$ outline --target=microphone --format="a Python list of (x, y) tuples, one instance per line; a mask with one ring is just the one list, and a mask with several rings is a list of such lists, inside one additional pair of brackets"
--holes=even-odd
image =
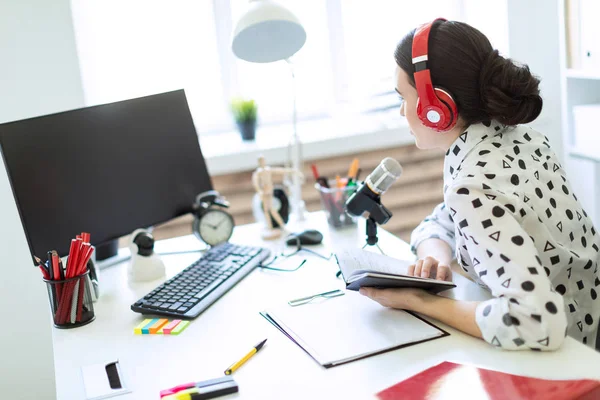
[(402, 172), (402, 167), (397, 161), (387, 156), (365, 180), (363, 184), (349, 197), (345, 204), (347, 213), (354, 216), (359, 216), (364, 215), (375, 220), (380, 225), (387, 223), (393, 214), (381, 204), (380, 198), (400, 176)]

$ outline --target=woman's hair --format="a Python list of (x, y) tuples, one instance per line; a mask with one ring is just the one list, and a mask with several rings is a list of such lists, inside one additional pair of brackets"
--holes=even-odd
[[(531, 74), (528, 66), (515, 64), (512, 60), (501, 56), (498, 51), (493, 49), (487, 37), (479, 31), (465, 23), (453, 21), (440, 21), (434, 23), (430, 32), (428, 48), (428, 66), (430, 70), (433, 84), (447, 90), (453, 97), (457, 105), (459, 115), (468, 125), (495, 120), (507, 125), (514, 125), (531, 122), (541, 113), (543, 103), (539, 89), (539, 79)], [(412, 56), (413, 30), (404, 37), (398, 45), (395, 52), (395, 58), (399, 67), (406, 72), (412, 85), (414, 86)]]

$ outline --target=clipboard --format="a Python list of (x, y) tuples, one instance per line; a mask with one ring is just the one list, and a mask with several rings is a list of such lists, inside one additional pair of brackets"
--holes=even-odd
[(320, 303), (311, 303), (296, 307), (284, 305), (261, 312), (262, 316), (303, 350), (323, 367), (329, 368), (431, 340), (449, 336), (449, 333), (414, 314), (406, 311), (387, 308), (353, 291), (348, 291), (345, 296), (332, 298)]

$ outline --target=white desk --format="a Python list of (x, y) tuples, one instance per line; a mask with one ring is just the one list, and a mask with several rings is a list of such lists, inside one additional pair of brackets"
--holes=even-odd
[[(134, 335), (132, 330), (144, 317), (129, 310), (129, 306), (161, 282), (128, 287), (125, 263), (101, 271), (101, 299), (95, 304), (96, 320), (89, 325), (71, 330), (54, 330), (58, 399), (84, 399), (84, 391), (79, 366), (119, 359), (132, 392), (116, 399), (158, 399), (160, 390), (186, 382), (220, 377), (227, 366), (238, 359), (260, 340), (268, 338), (266, 346), (233, 375), (241, 391), (227, 398), (261, 399), (319, 398), (372, 398), (375, 393), (443, 360), (474, 363), (484, 367), (518, 374), (549, 378), (600, 378), (600, 354), (569, 338), (560, 350), (552, 353), (502, 351), (441, 324), (451, 336), (383, 354), (326, 370), (258, 314), (269, 306), (328, 289), (344, 287), (342, 281), (335, 278), (336, 265), (306, 253), (307, 263), (298, 271), (291, 273), (270, 271), (257, 269), (197, 318), (180, 336)], [(310, 214), (304, 226), (318, 229), (325, 234), (325, 246), (329, 248), (336, 243), (363, 245), (365, 239), (363, 225), (343, 231), (329, 231), (323, 213)], [(277, 244), (261, 242), (256, 224), (236, 228), (232, 243), (266, 246), (276, 248)], [(380, 229), (380, 246), (389, 255), (411, 257), (408, 244)], [(489, 296), (485, 291), (461, 276), (454, 276), (459, 288), (453, 290), (456, 297), (471, 300), (484, 299)], [(169, 277), (188, 265), (199, 256), (192, 254), (164, 256)], [(157, 249), (195, 248), (199, 245), (192, 236), (157, 243)], [(295, 266), (301, 259), (295, 258), (289, 266)], [(295, 230), (303, 226), (290, 226)]]

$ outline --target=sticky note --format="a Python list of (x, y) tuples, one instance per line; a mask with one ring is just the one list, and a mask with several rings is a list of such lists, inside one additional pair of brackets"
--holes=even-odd
[(149, 331), (150, 327), (151, 327), (159, 320), (157, 319), (152, 319), (148, 324), (143, 327), (142, 328), (142, 334), (147, 334), (151, 333)]
[(164, 325), (168, 323), (168, 320), (166, 319), (158, 319), (158, 321), (153, 325), (149, 328), (149, 333), (152, 334), (156, 334), (158, 330), (162, 328)]
[(172, 335), (176, 335), (180, 334), (183, 330), (185, 330), (190, 323), (190, 321), (183, 321), (177, 325), (170, 333)]
[(163, 330), (163, 334), (170, 334), (171, 332), (182, 320), (178, 319), (172, 321), (163, 327), (162, 332)]
[(146, 319), (134, 328), (134, 334), (141, 335), (142, 333), (142, 328), (146, 326), (150, 321), (153, 321), (150, 319)]

